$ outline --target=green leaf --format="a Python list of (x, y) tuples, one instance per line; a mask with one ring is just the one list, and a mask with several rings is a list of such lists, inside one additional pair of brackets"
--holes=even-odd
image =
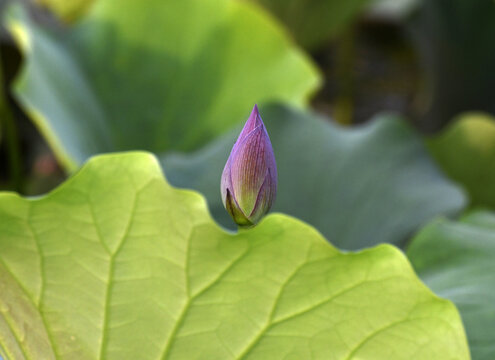
[(348, 0), (344, 1), (338, 0), (250, 0), (262, 5), (272, 12), (275, 16), (285, 23), (299, 43), (309, 48), (314, 48), (335, 37), (355, 20), (357, 16), (372, 0)]
[(477, 112), (463, 115), (459, 118), (441, 134), (428, 140), (427, 144), (434, 158), (450, 178), (464, 186), (469, 194), (472, 206), (484, 206), (495, 208), (495, 163), (495, 118)]
[[(413, 232), (436, 215), (457, 213), (464, 205), (464, 194), (440, 173), (429, 158), (419, 138), (405, 122), (392, 116), (384, 116), (366, 125), (351, 129), (339, 127), (327, 119), (281, 107), (262, 107), (261, 113), (272, 142), (278, 168), (279, 185), (274, 209), (300, 218), (314, 226), (340, 248), (355, 249), (371, 246), (381, 242), (400, 244)], [(225, 226), (231, 227), (232, 222), (222, 205), (219, 188), (220, 176), (238, 132), (238, 130), (191, 155), (167, 155), (161, 160), (172, 184), (198, 190), (206, 195), (213, 216)]]
[(7, 359), (196, 359), (288, 359), (469, 359), (468, 348), (459, 315), (453, 304), (434, 295), (419, 281), (402, 252), (388, 244), (356, 253), (340, 253), (311, 227), (293, 218), (278, 214), (269, 216), (257, 227), (234, 234), (223, 231), (209, 217), (204, 199), (196, 192), (174, 189), (165, 181), (155, 158), (145, 152), (95, 157), (78, 173), (48, 196), (29, 200), (10, 193), (0, 194), (0, 345)]
[(172, 149), (190, 150), (198, 147), (241, 121), (253, 104), (276, 100), (302, 106), (321, 81), (316, 69), (305, 55), (292, 45), (279, 26), (253, 5), (227, 0), (148, 0), (145, 7), (141, 0), (107, 0), (95, 3), (90, 12), (80, 23), (64, 32), (54, 33), (34, 25), (20, 7), (12, 8), (6, 22), (8, 28), (15, 37), (26, 58), (23, 69), (15, 84), (14, 93), (53, 148), (63, 164), (71, 170), (92, 154), (120, 150), (144, 149), (159, 152)]
[(474, 360), (491, 360), (495, 358), (495, 255), (495, 214), (488, 212), (474, 212), (465, 217), (461, 221), (455, 222), (442, 219), (434, 221), (423, 229), (413, 240), (407, 252), (410, 259), (419, 275), (433, 291), (439, 295), (451, 299), (458, 307), (465, 325), (472, 355)]

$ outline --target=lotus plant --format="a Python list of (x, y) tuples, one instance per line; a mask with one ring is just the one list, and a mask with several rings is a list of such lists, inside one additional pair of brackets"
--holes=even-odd
[(269, 211), (275, 200), (277, 184), (277, 171), (275, 159), (269, 136), (259, 113), (257, 105), (255, 105), (237, 140), (232, 149), (222, 174), (221, 183), (221, 193), (223, 204), (236, 223), (240, 226), (248, 227), (257, 224), (264, 215)]

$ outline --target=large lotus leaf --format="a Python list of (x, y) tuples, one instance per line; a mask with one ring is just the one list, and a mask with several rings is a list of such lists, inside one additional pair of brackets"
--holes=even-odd
[(344, 1), (338, 0), (249, 0), (258, 3), (270, 10), (277, 17), (286, 24), (298, 42), (307, 47), (314, 48), (337, 35), (354, 21), (356, 17), (372, 0), (348, 0)]
[(145, 5), (142, 0), (103, 0), (95, 3), (90, 12), (75, 26), (64, 32), (55, 33), (39, 27), (30, 21), (20, 7), (12, 8), (6, 22), (26, 57), (25, 65), (15, 84), (14, 93), (47, 139), (64, 165), (72, 169), (92, 154), (118, 150), (145, 149), (157, 152), (173, 149), (189, 150), (198, 147), (241, 121), (246, 108), (257, 102), (273, 100), (302, 105), (319, 84), (319, 76), (306, 56), (292, 45), (279, 27), (259, 9), (250, 4), (227, 0), (148, 0)]
[(289, 216), (278, 214), (269, 216), (256, 228), (229, 234), (215, 224), (209, 216), (204, 198), (192, 191), (174, 189), (165, 181), (155, 158), (145, 152), (120, 155), (105, 155), (93, 159), (79, 173), (46, 197), (28, 201), (10, 192), (0, 195), (0, 346), (6, 359), (237, 359), (243, 358), (262, 359), (469, 359), (468, 348), (459, 314), (451, 302), (436, 297), (418, 279), (401, 251), (387, 244), (357, 253), (340, 253), (313, 228)]
[(473, 206), (487, 206), (495, 209), (495, 119), (487, 115), (479, 114), (466, 114), (460, 118), (441, 134), (428, 140), (428, 145), (433, 156), (449, 177), (464, 186), (468, 192)]
[[(404, 121), (390, 116), (384, 116), (363, 126), (351, 129), (340, 127), (326, 119), (310, 114), (275, 106), (261, 108), (262, 116), (272, 141), (278, 168), (279, 184), (275, 210), (296, 216), (312, 224), (337, 246), (348, 249), (358, 249), (382, 242), (401, 243), (411, 233), (438, 214), (451, 214), (461, 209), (465, 201), (463, 193), (440, 173), (429, 158), (420, 139)], [(161, 160), (172, 184), (198, 190), (205, 194), (214, 217), (225, 226), (232, 226), (232, 222), (222, 205), (219, 187), (222, 170), (238, 132), (234, 132), (191, 155), (167, 155)]]
[(495, 231), (495, 214), (487, 212), (475, 212), (468, 215), (458, 222), (443, 220), (438, 220), (425, 227), (413, 240), (407, 252), (409, 257), (420, 276), (438, 295), (451, 299), (458, 307), (465, 325), (473, 359), (478, 360), (491, 360), (495, 358)]

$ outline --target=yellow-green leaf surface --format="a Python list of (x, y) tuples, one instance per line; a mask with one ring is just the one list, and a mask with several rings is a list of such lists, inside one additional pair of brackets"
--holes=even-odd
[(142, 149), (158, 152), (173, 150), (189, 150), (199, 147), (220, 133), (243, 121), (246, 109), (257, 103), (276, 100), (302, 106), (319, 84), (320, 77), (309, 59), (291, 43), (278, 24), (259, 8), (247, 3), (224, 0), (102, 0), (95, 3), (88, 14), (75, 26), (56, 32), (41, 28), (32, 22), (20, 7), (11, 8), (5, 22), (25, 56), (24, 66), (14, 86), (15, 95), (49, 142), (64, 165), (72, 170), (90, 155), (109, 151)]
[(234, 234), (223, 231), (210, 219), (204, 198), (195, 192), (173, 188), (165, 181), (155, 158), (146, 152), (95, 157), (67, 182), (46, 197), (28, 200), (11, 193), (2, 193), (0, 199), (0, 352), (6, 360), (29, 359), (360, 359), (470, 359), (459, 314), (453, 304), (434, 295), (419, 281), (404, 255), (393, 246), (385, 245), (357, 253), (340, 253), (313, 228), (293, 218), (280, 214), (270, 215), (257, 227)]
[(433, 156), (449, 177), (466, 188), (473, 206), (483, 206), (495, 208), (495, 118), (479, 113), (472, 113), (461, 116), (443, 133), (426, 141)]
[(458, 222), (450, 221), (443, 219), (436, 220), (424, 228), (412, 241), (407, 253), (419, 275), (433, 291), (440, 295), (450, 299), (458, 306), (465, 325), (472, 355), (474, 360), (494, 360), (495, 354), (495, 216), (493, 212), (477, 211), (468, 214)]

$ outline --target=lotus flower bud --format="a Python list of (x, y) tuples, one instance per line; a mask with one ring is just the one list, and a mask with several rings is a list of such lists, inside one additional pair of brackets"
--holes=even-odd
[(221, 183), (221, 195), (224, 206), (237, 224), (241, 226), (254, 226), (269, 211), (275, 199), (277, 183), (277, 172), (275, 158), (269, 137), (256, 105), (255, 105), (252, 112), (233, 147), (222, 174)]

